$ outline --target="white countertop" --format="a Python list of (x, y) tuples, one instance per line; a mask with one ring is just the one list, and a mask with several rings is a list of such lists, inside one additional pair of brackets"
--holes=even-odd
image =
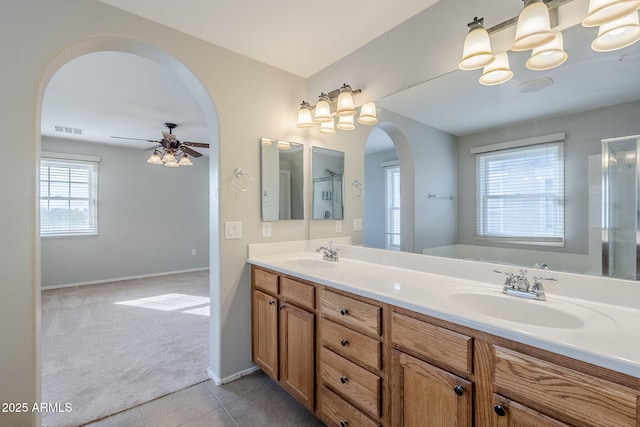
[[(308, 250), (310, 245), (281, 245), (275, 250), (268, 250), (263, 243), (259, 250), (249, 250), (249, 263), (387, 303), (560, 354), (640, 378), (640, 311), (638, 307), (603, 303), (547, 293), (548, 301), (531, 301), (502, 294), (501, 278), (497, 278), (494, 283), (483, 282), (378, 263), (343, 257), (338, 262), (324, 261), (321, 255)], [(500, 300), (494, 298), (505, 298), (505, 304), (509, 304), (513, 298), (517, 298), (516, 310), (526, 310), (528, 304), (539, 305), (544, 304), (545, 309), (553, 310), (557, 308), (573, 318), (579, 318), (585, 325), (573, 325), (568, 328), (559, 328), (554, 325), (543, 326), (500, 319), (501, 313), (487, 313), (487, 307), (469, 307), (455, 298), (459, 293), (487, 294), (493, 303)], [(545, 324), (546, 318), (533, 319), (533, 323)], [(344, 252), (354, 252), (344, 246)], [(362, 247), (356, 251), (368, 251)], [(314, 241), (313, 246), (320, 246)]]

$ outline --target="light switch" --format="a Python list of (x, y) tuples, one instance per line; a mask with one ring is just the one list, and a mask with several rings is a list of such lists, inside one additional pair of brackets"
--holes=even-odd
[(363, 220), (360, 218), (354, 218), (353, 223), (353, 231), (362, 231), (363, 227)]
[(240, 221), (236, 221), (238, 222), (225, 222), (225, 239), (238, 239), (242, 238), (242, 225)]
[(342, 232), (342, 228), (343, 222), (342, 220), (336, 220), (335, 225), (335, 232), (340, 233)]
[(262, 225), (262, 237), (267, 238), (271, 237), (271, 222), (263, 222)]

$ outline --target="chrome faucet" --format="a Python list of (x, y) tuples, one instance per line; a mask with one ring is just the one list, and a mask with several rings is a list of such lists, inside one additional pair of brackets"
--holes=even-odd
[(542, 285), (542, 280), (553, 281), (557, 281), (557, 278), (547, 278), (539, 276), (534, 276), (534, 282), (533, 287), (526, 276), (527, 271), (523, 269), (516, 274), (511, 272), (503, 272), (498, 270), (494, 270), (495, 273), (503, 274), (507, 276), (504, 284), (503, 293), (519, 297), (538, 300), (546, 300), (544, 289)]
[(316, 251), (317, 252), (324, 251), (323, 254), (323, 259), (329, 261), (336, 262), (339, 260), (338, 253), (338, 249), (333, 249), (332, 247), (332, 243), (330, 240), (329, 245), (329, 247), (324, 246), (320, 246)]

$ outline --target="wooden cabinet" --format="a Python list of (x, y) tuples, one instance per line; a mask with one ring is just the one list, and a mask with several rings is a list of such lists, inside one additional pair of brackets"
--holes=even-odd
[(263, 371), (276, 380), (294, 397), (313, 412), (315, 403), (315, 361), (316, 357), (315, 344), (315, 286), (254, 267), (253, 266), (252, 315), (252, 359)]
[(494, 416), (493, 427), (569, 427), (569, 425), (551, 418), (532, 409), (498, 395), (494, 395)]

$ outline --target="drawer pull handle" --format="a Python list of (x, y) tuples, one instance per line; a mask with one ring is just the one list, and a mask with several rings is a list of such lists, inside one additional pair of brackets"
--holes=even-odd
[(501, 417), (506, 415), (506, 411), (503, 405), (495, 405), (494, 408), (494, 410), (498, 416), (502, 416)]
[(464, 387), (459, 385), (457, 385), (454, 387), (454, 391), (456, 395), (461, 396), (463, 395), (464, 391)]
[(347, 420), (342, 420), (340, 421), (340, 425), (341, 427), (345, 427), (349, 424)]
[(345, 308), (341, 309), (340, 310), (340, 314), (344, 316), (345, 315), (347, 315), (349, 311), (347, 310), (349, 309), (343, 309)]
[(340, 341), (341, 346), (346, 347), (348, 345), (348, 341), (345, 339), (344, 339)]
[(346, 384), (348, 380), (348, 378), (344, 376), (343, 375), (340, 379), (340, 381), (342, 384)]

